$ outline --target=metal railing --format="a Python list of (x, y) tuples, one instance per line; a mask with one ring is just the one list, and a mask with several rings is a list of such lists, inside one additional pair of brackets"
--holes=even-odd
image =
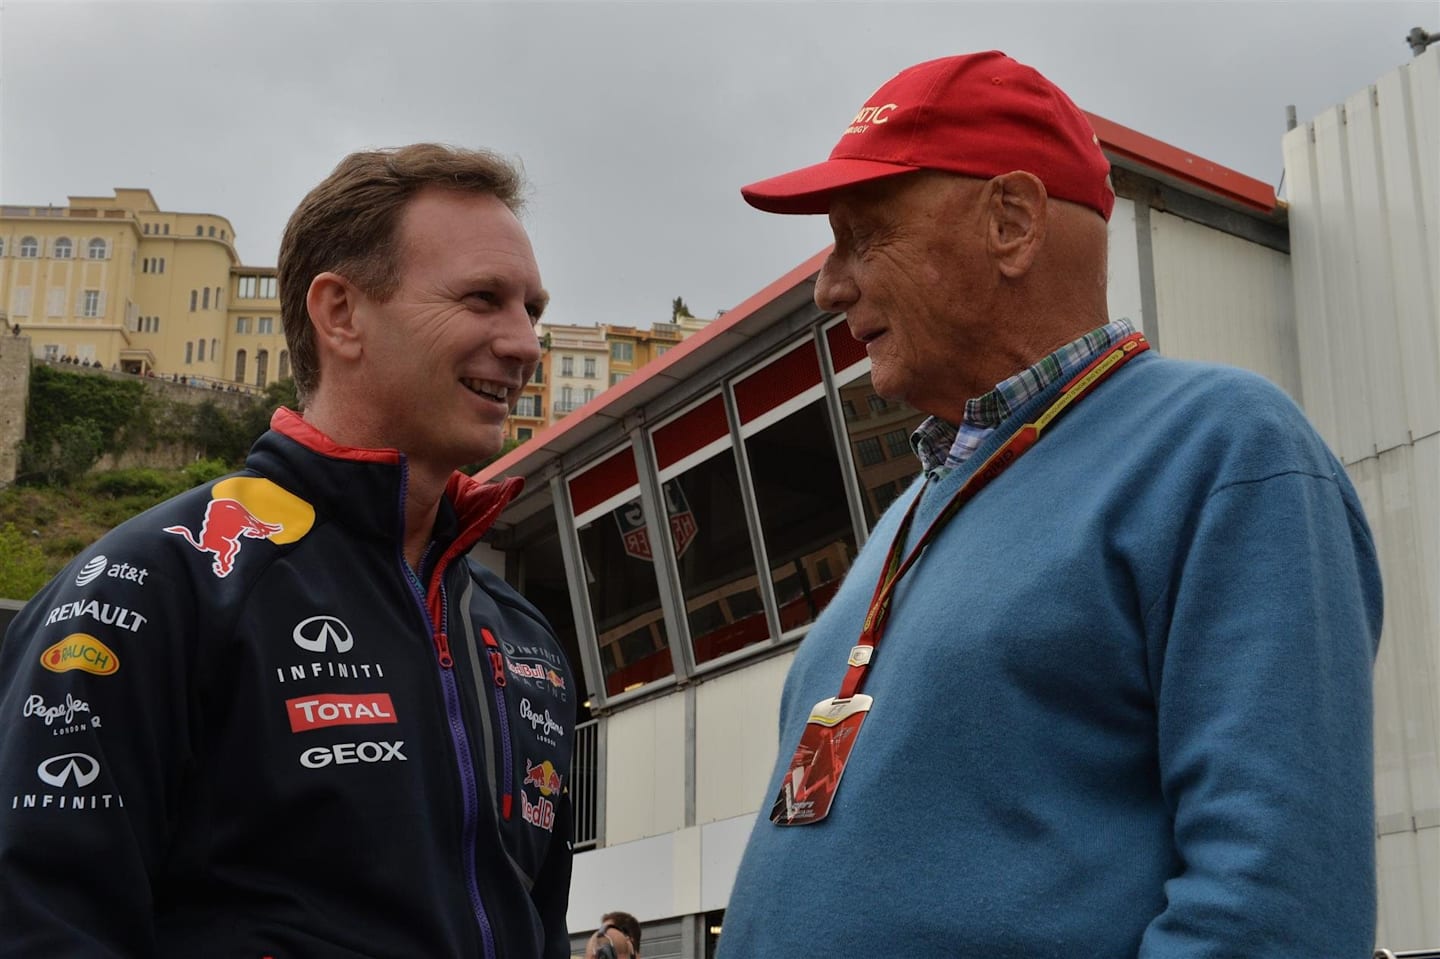
[(598, 842), (599, 808), (599, 792), (602, 774), (599, 745), (599, 720), (592, 720), (576, 725), (571, 778), (571, 796), (574, 819), (573, 847), (577, 849), (594, 848)]

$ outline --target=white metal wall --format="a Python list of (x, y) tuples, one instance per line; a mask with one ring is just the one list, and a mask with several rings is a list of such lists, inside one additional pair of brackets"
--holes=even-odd
[(1302, 391), (1306, 411), (1341, 458), (1361, 495), (1378, 545), (1386, 592), (1385, 625), (1376, 672), (1376, 782), (1380, 944), (1395, 950), (1440, 946), (1440, 701), (1440, 289), (1440, 48), (1434, 48), (1286, 135), (1284, 147)]
[(772, 658), (704, 683), (697, 688), (696, 729), (696, 823), (701, 824), (754, 812), (764, 803), (764, 792), (777, 756), (780, 695), (793, 657), (793, 653)]
[(1295, 347), (1295, 317), (1289, 256), (1251, 241), (1157, 210), (1150, 211), (1150, 229), (1154, 263), (1158, 348), (1165, 356), (1230, 364), (1261, 374), (1285, 390), (1297, 403), (1300, 399), (1300, 372)]
[(684, 690), (621, 710), (606, 719), (605, 808), (606, 815), (604, 840), (608, 846), (680, 830), (685, 827), (687, 748)]

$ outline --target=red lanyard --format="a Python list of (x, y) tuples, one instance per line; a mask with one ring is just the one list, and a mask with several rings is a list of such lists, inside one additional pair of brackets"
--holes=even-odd
[(926, 547), (967, 502), (1011, 466), (1040, 439), (1042, 432), (1065, 412), (1073, 407), (1126, 362), (1150, 348), (1142, 333), (1133, 333), (1112, 346), (1068, 383), (1057, 398), (1036, 420), (1021, 427), (973, 473), (953, 496), (902, 561), (905, 540), (923, 494), (913, 499), (897, 530), (869, 607), (858, 643), (851, 651), (848, 670), (839, 695), (839, 699), (848, 699), (860, 690), (889, 616), (892, 600), (899, 581), (914, 565)]

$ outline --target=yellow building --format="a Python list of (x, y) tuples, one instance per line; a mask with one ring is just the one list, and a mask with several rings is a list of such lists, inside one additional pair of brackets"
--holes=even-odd
[(289, 374), (272, 267), (243, 267), (234, 246), (234, 229), (226, 218), (212, 214), (162, 211), (148, 189), (117, 189), (113, 197), (70, 196), (68, 206), (0, 206), (0, 309), (30, 337), (36, 358), (58, 360), (65, 358), (142, 375), (187, 378), (200, 385), (259, 387)]

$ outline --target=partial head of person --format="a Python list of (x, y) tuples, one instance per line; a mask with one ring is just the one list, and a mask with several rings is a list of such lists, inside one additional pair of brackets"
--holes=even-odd
[(492, 455), (502, 446), (503, 424), (540, 358), (534, 327), (548, 300), (530, 242), (518, 218), (525, 183), (518, 168), (496, 153), (419, 143), (400, 148), (352, 153), (301, 201), (284, 230), (277, 270), (281, 309), (294, 378), (307, 418), (344, 446), (401, 448), (415, 465), (449, 469)]
[(593, 934), (587, 944), (585, 959), (638, 959), (638, 949), (633, 939), (620, 928), (606, 922)]
[(785, 214), (828, 214), (835, 243), (817, 278), (814, 301), (824, 310), (845, 314), (853, 336), (867, 345), (876, 392), (958, 424), (966, 401), (1083, 333), (1109, 321), (1105, 300), (1107, 223), (1115, 201), (1108, 160), (1085, 114), (1058, 88), (1035, 70), (995, 51), (930, 60), (906, 69), (879, 88), (848, 123), (828, 160), (743, 187), (745, 201), (761, 210)]

